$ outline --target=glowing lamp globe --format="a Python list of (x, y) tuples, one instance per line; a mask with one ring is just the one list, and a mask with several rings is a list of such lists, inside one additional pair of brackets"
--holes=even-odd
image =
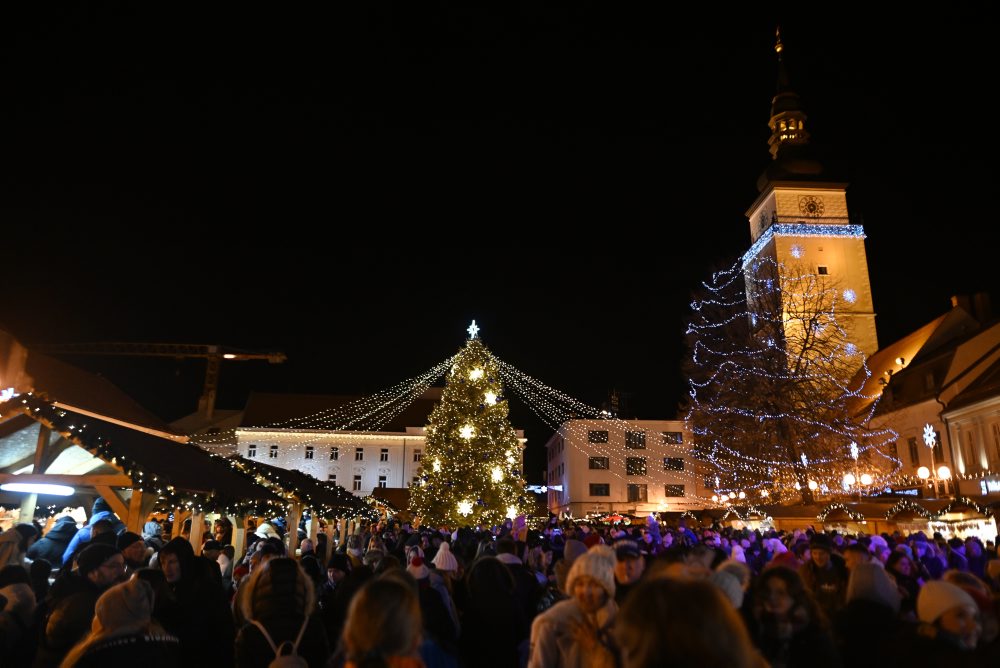
[(811, 491), (815, 491), (818, 487), (818, 483), (817, 482), (813, 480), (809, 480), (808, 483), (808, 487)]
[(920, 478), (925, 480), (930, 477), (930, 470), (925, 466), (920, 466), (917, 471), (917, 476)]
[(861, 475), (860, 480), (863, 485), (871, 485), (873, 481), (872, 475), (866, 473)]
[(746, 498), (746, 494), (744, 491), (740, 491), (738, 495), (738, 496), (740, 499), (744, 499)]
[(717, 503), (719, 500), (719, 496), (717, 495), (713, 495), (711, 498), (713, 502)]
[(857, 482), (856, 477), (852, 473), (848, 473), (844, 475), (843, 480), (845, 487), (849, 487), (853, 485)]
[(937, 471), (939, 479), (944, 480), (948, 480), (951, 476), (951, 472), (948, 466), (940, 466)]

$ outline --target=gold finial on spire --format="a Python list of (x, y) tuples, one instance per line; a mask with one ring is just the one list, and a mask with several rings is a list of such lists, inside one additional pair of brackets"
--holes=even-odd
[(783, 50), (783, 45), (781, 41), (780, 30), (780, 24), (776, 29), (776, 43), (774, 48), (777, 54), (781, 54)]

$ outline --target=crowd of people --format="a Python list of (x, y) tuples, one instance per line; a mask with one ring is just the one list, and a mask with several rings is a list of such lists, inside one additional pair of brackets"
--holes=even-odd
[(101, 499), (82, 528), (70, 517), (58, 518), (44, 534), (36, 524), (19, 524), (0, 534), (0, 666), (36, 668), (131, 665), (160, 666), (266, 667), (279, 656), (316, 668), (492, 668), (625, 668), (658, 666), (795, 667), (915, 665), (928, 666), (1000, 666), (1000, 561), (993, 543), (923, 534), (850, 535), (807, 528), (788, 532), (663, 524), (652, 517), (637, 526), (596, 526), (552, 519), (545, 527), (529, 530), (522, 520), (495, 527), (415, 528), (391, 519), (359, 524), (338, 543), (320, 531), (314, 544), (303, 525), (292, 529), (276, 518), (257, 525), (243, 554), (235, 555), (229, 522), (219, 521), (194, 548), (186, 527), (177, 538), (155, 519), (147, 522), (141, 535), (126, 530)]

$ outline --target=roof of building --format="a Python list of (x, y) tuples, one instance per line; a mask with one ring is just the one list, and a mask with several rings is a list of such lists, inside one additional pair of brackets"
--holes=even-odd
[[(358, 419), (353, 415), (345, 417), (342, 409), (355, 402), (365, 401), (366, 397), (349, 395), (310, 395), (296, 394), (252, 393), (248, 399), (240, 425), (242, 427), (270, 427), (292, 429), (319, 429), (403, 432), (409, 427), (422, 427), (426, 425), (429, 414), (441, 397), (442, 388), (427, 388), (422, 396), (413, 401), (397, 414), (389, 416), (383, 424), (376, 424), (380, 414), (374, 414), (369, 420), (370, 424), (345, 424), (350, 420)], [(392, 412), (383, 409), (381, 414), (386, 415)]]
[(947, 412), (975, 404), (988, 399), (1000, 397), (1000, 359), (991, 365), (977, 378), (948, 402), (947, 407)]
[(325, 514), (332, 514), (348, 511), (367, 515), (370, 508), (357, 497), (340, 486), (323, 481), (298, 470), (281, 468), (234, 454), (227, 458), (230, 466), (245, 473), (282, 496), (293, 494), (307, 506)]

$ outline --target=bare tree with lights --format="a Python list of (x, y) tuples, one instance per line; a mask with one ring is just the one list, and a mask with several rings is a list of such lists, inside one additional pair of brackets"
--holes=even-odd
[(781, 265), (766, 255), (713, 274), (694, 301), (687, 333), (689, 356), (685, 364), (690, 390), (686, 416), (694, 435), (696, 454), (706, 465), (709, 485), (721, 496), (743, 492), (752, 500), (814, 502), (817, 493), (838, 494), (851, 491), (847, 483), (860, 469), (872, 476), (869, 492), (882, 487), (901, 465), (890, 450), (896, 434), (888, 429), (872, 429), (868, 426), (876, 401), (861, 416), (852, 415), (868, 372), (862, 351), (850, 342), (849, 333), (837, 323), (838, 306), (854, 297), (827, 276), (813, 274), (802, 267)]
[(447, 375), (441, 399), (429, 416), (419, 484), (411, 489), (410, 510), (426, 524), (454, 526), (486, 524), (494, 525), (521, 513), (525, 503), (525, 483), (522, 477), (521, 445), (508, 417), (508, 405), (505, 400), (496, 361), (477, 335), (478, 329), (474, 323), (469, 329), (470, 336)]

